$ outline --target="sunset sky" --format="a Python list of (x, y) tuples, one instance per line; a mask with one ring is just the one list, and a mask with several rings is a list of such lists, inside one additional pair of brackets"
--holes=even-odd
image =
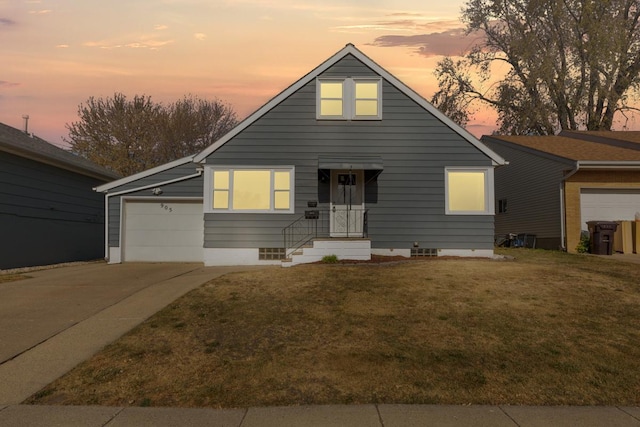
[[(29, 131), (57, 145), (63, 145), (62, 137), (67, 135), (66, 124), (77, 120), (78, 105), (91, 97), (109, 97), (118, 91), (128, 96), (147, 95), (157, 102), (172, 102), (187, 94), (209, 99), (217, 98), (232, 105), (240, 118), (244, 118), (348, 43), (352, 43), (374, 60), (427, 99), (436, 91), (434, 67), (443, 54), (460, 54), (471, 42), (462, 36), (459, 14), (464, 0), (435, 1), (413, 0), (321, 0), (0, 0), (0, 122), (22, 129), (24, 125), (23, 115), (29, 114)], [(495, 120), (480, 115), (468, 129), (476, 135), (489, 132), (495, 127)]]

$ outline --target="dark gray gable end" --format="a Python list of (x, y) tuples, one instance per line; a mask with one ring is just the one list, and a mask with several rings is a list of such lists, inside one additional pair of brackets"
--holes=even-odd
[(504, 165), (506, 161), (483, 144), (476, 138), (463, 128), (455, 123), (421, 96), (384, 69), (351, 44), (347, 44), (344, 48), (272, 99), (266, 104), (244, 120), (231, 131), (199, 154), (194, 157), (193, 161), (197, 163), (206, 162), (206, 158), (267, 113), (276, 106), (347, 56), (352, 55), (378, 75), (402, 92), (451, 129), (462, 137), (492, 160), (495, 166)]

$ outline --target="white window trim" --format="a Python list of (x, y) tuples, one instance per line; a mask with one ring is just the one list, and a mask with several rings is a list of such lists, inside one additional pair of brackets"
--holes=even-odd
[[(361, 121), (372, 120), (382, 120), (382, 77), (318, 77), (316, 80), (316, 120), (357, 120)], [(374, 116), (367, 115), (359, 116), (355, 115), (355, 86), (356, 82), (374, 82), (378, 83), (378, 114)], [(343, 115), (339, 116), (325, 116), (321, 115), (321, 106), (320, 87), (322, 82), (343, 83)]]
[[(295, 198), (295, 166), (270, 166), (264, 165), (248, 166), (244, 165), (240, 166), (229, 166), (223, 165), (215, 166), (211, 165), (204, 168), (204, 213), (250, 213), (273, 214), (288, 214), (295, 213), (295, 208), (294, 204)], [(267, 210), (234, 210), (232, 197), (233, 193), (233, 171), (244, 170), (267, 171), (271, 172), (270, 178), (271, 182), (270, 189), (270, 204), (271, 208)], [(229, 172), (229, 208), (225, 209), (213, 209), (213, 171), (225, 171)], [(274, 172), (283, 171), (290, 172), (290, 180), (289, 209), (275, 209), (275, 204), (274, 202), (276, 190), (274, 188)]]
[[(444, 175), (445, 181), (445, 215), (495, 215), (494, 173), (494, 167), (445, 167)], [(485, 175), (485, 211), (451, 211), (449, 208), (449, 172), (483, 172)]]
[[(349, 110), (348, 99), (350, 99), (349, 93), (349, 86), (347, 83), (347, 79), (343, 78), (318, 78), (316, 81), (316, 118), (319, 120), (347, 120), (349, 116)], [(342, 83), (342, 97), (343, 108), (342, 115), (321, 115), (321, 83)], [(333, 98), (325, 98), (328, 99), (335, 99)]]
[[(352, 92), (350, 95), (351, 103), (350, 101), (351, 113), (351, 120), (382, 120), (382, 79), (377, 77), (357, 77), (352, 79)], [(355, 85), (359, 82), (366, 82), (377, 83), (377, 99), (378, 105), (377, 112), (378, 114), (374, 116), (370, 115), (364, 115), (360, 116), (356, 115), (356, 111), (355, 104), (356, 104)], [(364, 100), (369, 98), (361, 98)]]

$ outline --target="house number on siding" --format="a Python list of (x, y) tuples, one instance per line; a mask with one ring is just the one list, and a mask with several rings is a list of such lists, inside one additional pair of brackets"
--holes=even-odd
[(169, 206), (163, 203), (160, 203), (160, 207), (165, 210), (169, 212), (172, 212), (172, 208)]

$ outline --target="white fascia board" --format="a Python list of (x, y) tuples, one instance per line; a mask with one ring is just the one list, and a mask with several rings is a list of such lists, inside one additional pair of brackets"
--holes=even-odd
[(324, 72), (344, 57), (351, 54), (430, 113), (490, 158), (495, 166), (506, 164), (506, 161), (463, 128), (451, 120), (425, 99), (407, 86), (376, 63), (359, 50), (352, 44), (347, 44), (346, 46), (310, 72), (290, 86), (244, 120), (232, 130), (205, 150), (195, 156), (193, 160), (196, 163), (201, 163), (210, 155), (284, 100)]
[(137, 180), (143, 178), (156, 174), (193, 161), (193, 156), (189, 156), (182, 158), (135, 174), (94, 188), (94, 191), (99, 192), (108, 192), (110, 189), (118, 187)]

